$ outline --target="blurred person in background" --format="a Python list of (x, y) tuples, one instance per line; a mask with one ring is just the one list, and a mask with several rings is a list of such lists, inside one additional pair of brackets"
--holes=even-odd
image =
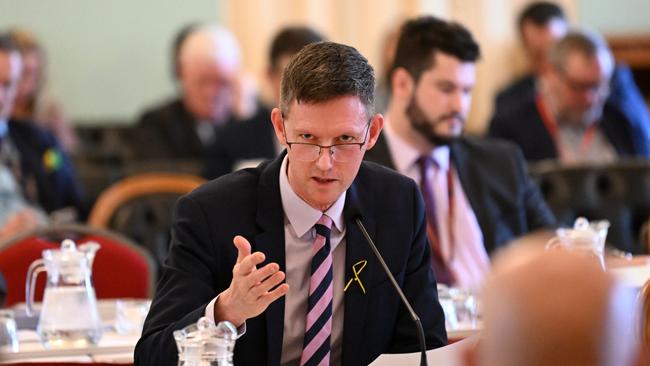
[(552, 45), (549, 52), (548, 65), (537, 78), (534, 97), (527, 100), (520, 100), (518, 105), (512, 105), (493, 116), (489, 129), (489, 135), (512, 141), (520, 146), (527, 160), (557, 159), (565, 163), (575, 163), (592, 162), (599, 163), (615, 161), (620, 156), (635, 156), (650, 157), (650, 126), (633, 123), (614, 105), (607, 100), (610, 94), (610, 81), (614, 67), (614, 59), (604, 39), (598, 33), (574, 29)]
[(279, 105), (280, 95), (280, 84), (283, 71), (291, 58), (306, 45), (325, 40), (317, 31), (305, 26), (294, 26), (281, 29), (273, 38), (269, 52), (269, 62), (267, 70), (267, 79), (269, 83), (272, 98), (270, 106), (260, 106), (255, 117), (241, 122), (226, 125), (217, 137), (214, 149), (208, 160), (208, 176), (212, 178), (220, 176), (242, 168), (254, 166), (264, 160), (276, 157), (284, 147), (277, 142), (270, 119), (271, 109)]
[(517, 20), (517, 27), (520, 41), (528, 63), (528, 72), (498, 92), (495, 102), (495, 113), (501, 112), (505, 109), (518, 106), (524, 101), (534, 99), (536, 78), (549, 67), (548, 54), (553, 44), (567, 33), (569, 25), (563, 9), (555, 3), (542, 1), (532, 3), (523, 9)]
[[(188, 159), (197, 159), (206, 165), (219, 135), (225, 126), (231, 123), (239, 123), (250, 118), (257, 118), (256, 90), (241, 72), (241, 54), (238, 42), (228, 29), (215, 25), (192, 24), (183, 28), (175, 38), (173, 46), (173, 71), (178, 84), (178, 96), (172, 100), (149, 109), (139, 118), (134, 146), (135, 158), (143, 160)], [(208, 178), (213, 178), (206, 167), (205, 173)]]
[(422, 17), (407, 21), (401, 30), (390, 75), (391, 91), (385, 126), (374, 148), (366, 153), (366, 159), (390, 167), (420, 183), (427, 210), (428, 235), (432, 250), (432, 264), (438, 283), (468, 288), (479, 288), (489, 270), (491, 254), (512, 239), (538, 229), (554, 226), (555, 220), (539, 191), (529, 178), (521, 151), (513, 144), (493, 139), (463, 136), (464, 125), (471, 106), (471, 98), (476, 76), (475, 67), (481, 49), (464, 25), (431, 17)]
[(62, 106), (49, 95), (45, 91), (47, 61), (45, 51), (34, 35), (26, 30), (18, 29), (12, 29), (8, 33), (21, 53), (23, 64), (19, 87), (15, 99), (12, 114), (12, 118), (20, 120), (29, 120), (37, 123), (50, 131), (55, 135), (61, 146), (68, 153), (74, 152), (78, 144), (78, 138), (65, 115)]
[[(569, 22), (563, 9), (556, 3), (545, 1), (538, 1), (530, 4), (523, 9), (518, 18), (517, 25), (520, 40), (529, 64), (529, 71), (524, 75), (501, 90), (496, 96), (492, 120), (499, 119), (501, 115), (516, 116), (522, 106), (529, 105), (534, 102), (539, 88), (539, 77), (552, 68), (549, 57), (551, 49), (555, 42), (564, 37), (569, 30)], [(630, 126), (635, 132), (632, 136), (634, 146), (639, 155), (646, 156), (648, 148), (647, 143), (650, 139), (650, 115), (646, 104), (633, 78), (631, 71), (627, 65), (620, 63), (614, 66), (606, 99), (607, 109), (615, 111), (622, 123)], [(553, 145), (546, 145), (549, 151), (553, 150)], [(527, 157), (530, 160), (538, 160), (538, 157)]]
[(30, 120), (20, 120), (10, 117), (22, 72), (22, 57), (9, 34), (0, 34), (0, 164), (10, 172), (11, 179), (15, 180), (22, 196), (29, 204), (36, 205), (52, 216), (55, 221), (70, 221), (76, 218), (83, 219), (86, 213), (85, 203), (71, 163), (53, 135)]
[(533, 366), (578, 365), (603, 366), (632, 366), (638, 358), (638, 345), (636, 340), (634, 319), (637, 312), (635, 290), (617, 283), (610, 273), (603, 272), (597, 261), (566, 251), (543, 251), (544, 241), (529, 239), (512, 246), (496, 256), (491, 274), (482, 293), (483, 330), (477, 347), (468, 349), (463, 366), (509, 366), (522, 365)]

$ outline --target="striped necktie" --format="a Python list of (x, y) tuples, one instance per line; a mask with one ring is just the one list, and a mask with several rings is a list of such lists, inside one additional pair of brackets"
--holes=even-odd
[(311, 272), (305, 333), (300, 365), (330, 365), (330, 339), (332, 327), (333, 285), (332, 257), (331, 253), (330, 236), (332, 221), (330, 217), (323, 215), (315, 225), (316, 237), (313, 247), (313, 254), (311, 266)]

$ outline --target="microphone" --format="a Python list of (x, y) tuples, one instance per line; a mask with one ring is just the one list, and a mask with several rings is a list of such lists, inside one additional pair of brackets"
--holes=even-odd
[(406, 308), (416, 326), (418, 335), (421, 354), (420, 366), (428, 366), (426, 355), (426, 349), (424, 332), (421, 321), (418, 315), (417, 315), (386, 264), (381, 254), (373, 241), (369, 235), (362, 221), (363, 216), (360, 209), (354, 200), (350, 200), (347, 208), (346, 209), (346, 215), (349, 220), (354, 221), (359, 228), (378, 261), (379, 261), (383, 270), (389, 279), (393, 287), (398, 294), (403, 304)]

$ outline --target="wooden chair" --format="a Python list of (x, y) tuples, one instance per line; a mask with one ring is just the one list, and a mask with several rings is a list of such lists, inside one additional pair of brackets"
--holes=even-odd
[(174, 173), (142, 173), (124, 179), (111, 186), (101, 194), (92, 209), (88, 221), (88, 225), (100, 228), (107, 228), (122, 233), (141, 245), (150, 252), (160, 267), (166, 257), (169, 241), (172, 211), (177, 199), (205, 182), (205, 179), (194, 175)]

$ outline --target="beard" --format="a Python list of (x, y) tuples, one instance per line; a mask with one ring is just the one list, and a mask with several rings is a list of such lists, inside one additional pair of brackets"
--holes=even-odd
[(427, 117), (422, 109), (417, 102), (414, 95), (413, 95), (410, 102), (405, 111), (407, 117), (413, 129), (425, 138), (429, 142), (436, 146), (446, 146), (458, 139), (460, 135), (444, 135), (440, 134), (435, 131), (435, 126), (442, 123), (449, 119), (456, 118), (464, 124), (465, 118), (457, 112), (454, 112), (444, 115), (432, 120)]

